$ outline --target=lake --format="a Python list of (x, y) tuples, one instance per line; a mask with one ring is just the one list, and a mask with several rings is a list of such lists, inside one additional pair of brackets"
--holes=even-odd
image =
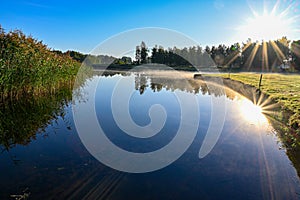
[[(38, 98), (26, 98), (1, 104), (1, 121), (0, 188), (0, 199), (11, 199), (10, 195), (29, 194), (29, 199), (300, 199), (300, 184), (296, 169), (287, 155), (287, 151), (279, 138), (279, 131), (266, 115), (262, 114), (262, 110), (246, 98), (230, 89), (192, 78), (192, 73), (184, 73), (178, 78), (178, 73), (155, 71), (134, 71), (136, 72), (100, 73), (88, 79), (72, 92), (69, 88), (64, 88), (50, 96)], [(104, 148), (96, 149), (96, 153), (104, 155), (108, 162), (115, 160), (117, 164), (116, 168), (132, 168), (143, 171), (149, 166), (148, 173), (130, 173), (114, 169), (100, 162), (90, 153), (94, 150), (86, 149), (86, 141), (94, 142), (83, 133), (79, 133), (78, 123), (74, 124), (74, 112), (85, 120), (86, 130), (94, 131), (89, 110), (89, 102), (94, 102), (95, 116), (106, 136), (112, 143), (127, 152), (144, 153), (158, 151), (174, 141), (179, 129), (184, 124), (182, 141), (178, 141), (170, 153), (157, 162), (170, 162), (167, 166), (150, 169), (152, 162), (128, 163), (127, 157), (119, 160), (111, 152)], [(217, 142), (199, 158), (199, 151), (203, 145), (210, 127)], [(119, 125), (133, 123), (137, 124), (129, 130), (137, 130), (136, 135), (130, 135)], [(162, 127), (153, 126), (150, 130), (156, 130), (157, 134), (144, 133), (142, 127), (150, 125), (152, 121)], [(156, 122), (148, 112), (153, 108), (158, 113)], [(178, 155), (174, 162), (168, 160), (174, 151)], [(119, 111), (125, 118), (115, 119)], [(222, 128), (220, 134), (215, 134), (218, 130), (217, 126)], [(179, 152), (183, 145), (187, 145), (183, 152)], [(195, 130), (195, 135), (189, 135), (191, 130)], [(199, 119), (194, 116), (199, 112)], [(132, 92), (128, 97), (127, 90)], [(99, 140), (99, 146), (104, 144)], [(112, 103), (115, 107), (112, 112)], [(125, 116), (124, 110), (128, 111)], [(196, 108), (193, 102), (197, 103)]]

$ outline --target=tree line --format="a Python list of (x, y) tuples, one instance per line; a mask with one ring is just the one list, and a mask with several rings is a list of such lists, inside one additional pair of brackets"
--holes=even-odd
[(215, 46), (202, 48), (201, 46), (186, 47), (181, 49), (175, 47), (166, 49), (161, 46), (155, 46), (152, 48), (147, 48), (145, 41), (136, 47), (135, 58), (135, 64), (154, 63), (164, 64), (170, 66), (188, 66), (207, 67), (216, 66), (222, 69), (233, 69), (247, 71), (275, 71), (279, 66), (284, 64), (289, 65), (290, 69), (300, 70), (300, 40), (291, 42), (287, 37), (283, 37), (274, 41), (264, 41), (260, 42), (249, 39), (244, 43), (235, 43), (229, 46), (222, 44)]
[(180, 48), (175, 47), (166, 49), (162, 46), (155, 45), (154, 47), (150, 48), (142, 41), (140, 45), (136, 46), (134, 60), (130, 57), (124, 56), (120, 58), (104, 55), (89, 55), (74, 51), (69, 51), (63, 52), (59, 51), (55, 51), (56, 53), (66, 55), (82, 63), (93, 66), (102, 65), (107, 65), (115, 67), (125, 67), (149, 63), (163, 64), (174, 68), (178, 67), (187, 70), (189, 70), (195, 67), (199, 68), (208, 68), (215, 66), (222, 70), (253, 71), (262, 71), (268, 72), (280, 70), (279, 66), (285, 65), (289, 66), (290, 70), (300, 70), (300, 40), (292, 41), (288, 40), (286, 36), (274, 41), (253, 41), (249, 38), (246, 42), (240, 43), (236, 43), (227, 46), (223, 44), (216, 46), (205, 46), (207, 47), (196, 46)]

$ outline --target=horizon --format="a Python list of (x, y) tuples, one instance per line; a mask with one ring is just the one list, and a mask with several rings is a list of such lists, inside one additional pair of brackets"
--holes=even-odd
[[(98, 45), (108, 39), (128, 31), (149, 27), (156, 27), (164, 29), (174, 30), (189, 37), (198, 43), (200, 47), (211, 46), (217, 46), (220, 44), (230, 45), (237, 42), (241, 43), (245, 42), (249, 37), (254, 41), (269, 40), (279, 39), (285, 36), (291, 41), (300, 39), (299, 25), (297, 23), (299, 20), (299, 1), (248, 1), (244, 0), (239, 2), (218, 0), (211, 2), (203, 2), (191, 1), (188, 3), (177, 1), (172, 2), (168, 0), (163, 2), (156, 1), (140, 3), (136, 1), (125, 2), (121, 1), (115, 2), (102, 1), (98, 2), (92, 1), (83, 5), (78, 1), (73, 1), (61, 2), (55, 1), (39, 3), (36, 1), (24, 1), (6, 2), (2, 3), (0, 18), (0, 23), (5, 31), (9, 31), (17, 29), (39, 40), (43, 41), (49, 48), (62, 51), (72, 50), (87, 54), (91, 53)], [(173, 46), (164, 46), (165, 49)], [(275, 25), (269, 22), (277, 23)]]

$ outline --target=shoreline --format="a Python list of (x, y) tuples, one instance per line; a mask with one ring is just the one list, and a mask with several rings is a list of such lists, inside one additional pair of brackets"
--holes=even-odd
[[(244, 96), (250, 100), (254, 103), (259, 102), (257, 101), (263, 102), (267, 102), (266, 105), (271, 105), (272, 109), (272, 112), (264, 112), (264, 114), (277, 122), (281, 123), (282, 126), (280, 128), (282, 133), (281, 136), (288, 148), (291, 147), (291, 148), (300, 149), (300, 144), (299, 129), (295, 128), (290, 123), (292, 117), (299, 116), (280, 101), (264, 91), (257, 88), (257, 87), (242, 81), (224, 77), (220, 74), (216, 74), (217, 76), (222, 78), (223, 84), (227, 87)], [(217, 77), (214, 75), (210, 74), (203, 74), (202, 77), (204, 77), (205, 81), (213, 81), (213, 77)], [(198, 77), (194, 79), (199, 79)]]

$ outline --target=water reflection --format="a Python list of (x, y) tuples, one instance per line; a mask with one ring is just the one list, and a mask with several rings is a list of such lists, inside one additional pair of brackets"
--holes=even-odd
[[(17, 144), (22, 145), (28, 145), (31, 141), (36, 139), (36, 133), (43, 134), (43, 137), (47, 137), (47, 133), (46, 128), (55, 122), (59, 118), (61, 118), (68, 124), (70, 119), (66, 118), (65, 117), (64, 107), (68, 105), (72, 97), (72, 89), (70, 85), (63, 86), (54, 93), (50, 94), (46, 94), (42, 96), (28, 96), (24, 97), (14, 100), (9, 99), (3, 102), (0, 102), (0, 142), (2, 151), (8, 150), (16, 146)], [(71, 129), (70, 125), (67, 125), (67, 129)]]
[(179, 90), (185, 92), (196, 94), (209, 95), (213, 95), (216, 97), (218, 97), (226, 95), (227, 97), (234, 98), (233, 93), (228, 94), (224, 93), (223, 88), (217, 85), (212, 83), (208, 83), (203, 80), (194, 80), (191, 73), (186, 73), (182, 72), (184, 75), (174, 77), (174, 74), (168, 73), (163, 73), (158, 76), (159, 72), (148, 72), (143, 73), (135, 73), (135, 89), (138, 90), (141, 95), (145, 92), (146, 89), (150, 89), (154, 92), (160, 92), (163, 88), (167, 91), (172, 91)]
[(142, 95), (147, 88), (151, 89), (154, 92), (160, 92), (163, 88), (167, 91), (173, 91), (177, 89), (185, 92), (197, 94), (208, 95), (212, 95), (216, 97), (224, 96), (224, 94), (227, 98), (238, 102), (239, 109), (243, 117), (250, 122), (254, 124), (258, 124), (262, 125), (268, 122), (267, 118), (264, 114), (275, 114), (276, 110), (279, 106), (272, 102), (271, 102), (270, 98), (268, 98), (262, 94), (260, 94), (255, 91), (250, 91), (250, 99), (239, 94), (229, 88), (225, 87), (225, 89), (217, 85), (212, 82), (208, 82), (203, 79), (202, 80), (188, 79), (188, 82), (185, 82), (186, 79), (176, 77), (176, 79), (165, 76), (157, 77), (156, 75), (150, 74), (144, 73), (146, 74), (139, 74), (135, 75), (135, 88)]
[[(178, 110), (166, 96), (177, 90), (197, 96), (201, 103), (201, 121), (199, 131), (193, 143), (185, 154), (173, 164), (162, 170), (151, 173), (136, 175), (117, 172), (98, 163), (84, 148), (74, 128), (73, 120), (70, 109), (74, 102), (71, 102), (71, 89), (67, 87), (52, 95), (41, 97), (35, 97), (14, 101), (2, 102), (0, 109), (0, 140), (3, 151), (0, 155), (0, 191), (0, 199), (7, 199), (10, 194), (19, 194), (28, 187), (31, 194), (30, 198), (35, 199), (98, 198), (123, 199), (200, 199), (267, 199), (276, 198), (297, 199), (299, 190), (299, 180), (293, 168), (290, 164), (291, 160), (299, 171), (299, 154), (289, 149), (285, 149), (290, 157), (289, 161), (284, 151), (277, 149), (281, 145), (276, 144), (277, 137), (271, 134), (275, 131), (263, 114), (266, 110), (272, 111), (264, 100), (257, 99), (257, 104), (262, 106), (262, 110), (246, 98), (228, 88), (224, 90), (214, 83), (193, 79), (192, 73), (182, 74), (187, 83), (181, 78), (174, 77), (172, 74), (155, 72), (121, 72), (117, 73), (108, 71), (104, 75), (108, 80), (118, 77), (133, 78), (133, 86), (136, 91), (136, 98), (141, 98), (141, 105), (136, 101), (132, 103), (132, 113), (142, 125), (143, 112), (146, 104), (161, 98), (165, 98), (166, 107), (174, 112), (165, 132), (166, 136), (160, 136), (164, 140), (144, 142), (138, 147), (137, 142), (125, 140), (119, 130), (113, 126), (114, 122), (109, 115), (99, 112), (107, 121), (106, 128), (110, 131), (112, 139), (122, 147), (137, 150), (140, 146), (151, 149), (160, 148), (162, 141), (171, 140), (176, 126)], [(225, 95), (228, 106), (228, 112), (225, 126), (220, 139), (212, 152), (203, 159), (199, 159), (197, 155), (209, 123), (210, 115), (210, 100), (211, 96), (217, 98)], [(105, 109), (108, 104), (104, 104), (97, 107)], [(81, 94), (81, 100), (85, 101), (84, 94)]]
[(263, 108), (258, 105), (255, 105), (254, 103), (249, 100), (245, 98), (242, 98), (244, 99), (238, 101), (238, 104), (243, 117), (248, 121), (251, 123), (258, 125), (263, 125), (267, 123), (267, 119), (263, 113)]

